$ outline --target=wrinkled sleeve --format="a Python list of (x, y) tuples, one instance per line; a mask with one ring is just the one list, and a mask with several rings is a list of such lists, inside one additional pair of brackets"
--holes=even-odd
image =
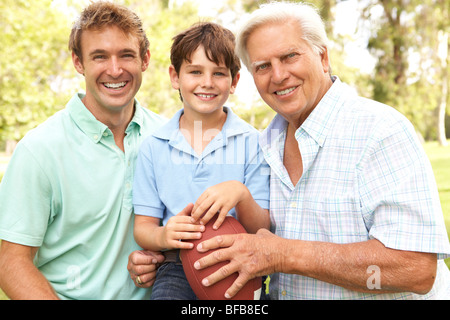
[(377, 239), (390, 248), (401, 250), (436, 253), (441, 260), (449, 257), (450, 249), (435, 179), (430, 163), (418, 140), (412, 125), (406, 122), (398, 121), (393, 127), (384, 130), (372, 143), (359, 167), (358, 178), (362, 211), (368, 227), (370, 237)]
[(258, 142), (259, 134), (255, 134), (250, 136), (247, 142), (247, 150), (248, 154), (245, 172), (245, 179), (244, 183), (247, 187), (255, 200), (263, 209), (269, 209), (270, 169), (264, 158), (263, 153)]
[(51, 185), (48, 177), (31, 153), (23, 143), (19, 143), (16, 148), (0, 185), (0, 238), (7, 241), (28, 246), (39, 247), (41, 246), (47, 227), (50, 215), (52, 194), (51, 196)]
[(163, 217), (165, 207), (159, 196), (153, 165), (153, 158), (150, 140), (146, 139), (142, 144), (138, 154), (133, 185), (133, 201), (134, 213), (140, 215), (150, 216), (162, 219)]

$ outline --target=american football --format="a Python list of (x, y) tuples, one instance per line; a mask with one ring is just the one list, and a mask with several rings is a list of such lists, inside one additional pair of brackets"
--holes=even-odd
[[(182, 262), (184, 271), (191, 287), (199, 300), (226, 300), (225, 295), (226, 291), (238, 277), (237, 273), (231, 275), (213, 285), (207, 287), (202, 285), (201, 281), (206, 277), (228, 263), (229, 262), (222, 262), (201, 270), (196, 270), (193, 265), (199, 259), (215, 251), (211, 250), (205, 253), (201, 253), (196, 250), (196, 246), (201, 242), (218, 235), (246, 233), (244, 227), (233, 216), (227, 216), (217, 231), (212, 228), (215, 219), (211, 219), (205, 226), (205, 230), (202, 235), (201, 239), (190, 241), (194, 244), (194, 248), (189, 250), (181, 250), (180, 255)], [(230, 300), (259, 300), (261, 292), (262, 280), (260, 276), (247, 282), (246, 285)]]

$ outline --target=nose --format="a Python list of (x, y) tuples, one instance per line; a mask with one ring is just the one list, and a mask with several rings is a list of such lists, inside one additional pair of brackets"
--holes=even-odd
[(108, 74), (109, 75), (114, 78), (118, 78), (123, 72), (120, 62), (118, 58), (113, 56), (110, 60), (107, 72)]
[(285, 80), (289, 78), (289, 73), (284, 64), (280, 62), (272, 62), (272, 82), (274, 82), (276, 84), (280, 84), (284, 82)]
[(213, 77), (213, 76), (214, 75), (205, 73), (202, 78), (201, 86), (204, 88), (211, 88), (214, 86)]

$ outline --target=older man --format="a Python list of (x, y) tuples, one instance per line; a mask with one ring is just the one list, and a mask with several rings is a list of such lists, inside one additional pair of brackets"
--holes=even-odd
[(233, 296), (249, 278), (271, 273), (270, 292), (273, 299), (427, 299), (450, 298), (450, 273), (443, 260), (449, 256), (450, 249), (432, 169), (417, 139), (412, 125), (400, 114), (388, 106), (359, 97), (336, 77), (331, 76), (326, 34), (320, 17), (312, 7), (302, 4), (274, 3), (255, 11), (238, 33), (238, 53), (251, 73), (260, 95), (277, 115), (262, 136), (261, 143), (265, 157), (271, 168), (271, 217), (274, 234), (262, 229), (255, 235), (222, 236), (206, 241), (199, 245), (198, 250), (203, 251), (219, 247), (224, 248), (196, 262), (196, 267), (200, 269), (217, 262), (229, 260), (229, 264), (203, 280), (203, 285), (209, 285), (234, 272), (239, 272), (239, 277), (225, 295)]

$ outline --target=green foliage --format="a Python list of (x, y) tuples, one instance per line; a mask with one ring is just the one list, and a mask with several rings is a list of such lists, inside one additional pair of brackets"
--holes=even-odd
[[(370, 26), (369, 50), (378, 60), (375, 72), (369, 75), (361, 74), (358, 70), (350, 68), (344, 64), (348, 39), (333, 33), (335, 8), (342, 0), (309, 0), (319, 8), (326, 21), (326, 27), (332, 42), (330, 53), (333, 73), (338, 75), (344, 81), (356, 87), (362, 95), (391, 105), (407, 116), (426, 139), (435, 139), (437, 134), (437, 107), (443, 96), (441, 89), (443, 75), (450, 74), (450, 63), (444, 71), (437, 61), (437, 34), (441, 31), (450, 32), (450, 2), (446, 0), (414, 0), (406, 2), (398, 0), (371, 0), (361, 3), (359, 7), (365, 6), (361, 18), (365, 27)], [(0, 0), (0, 26), (2, 33), (0, 40), (0, 128), (0, 146), (7, 140), (18, 140), (30, 129), (64, 106), (72, 94), (84, 88), (84, 79), (74, 71), (67, 46), (72, 20), (90, 0), (38, 1), (12, 0)], [(193, 2), (168, 0), (114, 0), (130, 7), (142, 18), (150, 40), (152, 57), (149, 68), (144, 74), (144, 81), (137, 97), (143, 105), (168, 117), (181, 107), (177, 92), (171, 88), (168, 72), (170, 48), (173, 36), (201, 19)], [(237, 113), (257, 128), (264, 128), (274, 113), (257, 97), (244, 108), (234, 95), (230, 100), (230, 106), (236, 106)], [(226, 14), (232, 11), (231, 26), (247, 12), (254, 10), (264, 1), (242, 0), (228, 0), (220, 4), (215, 15), (209, 19), (230, 25), (230, 16)], [(382, 8), (381, 15), (375, 15), (373, 10)], [(66, 4), (56, 6), (56, 2)]]
[[(149, 8), (147, 0), (145, 7), (139, 4), (140, 1), (133, 1), (136, 7), (136, 11), (144, 22), (149, 27), (146, 29), (150, 44), (151, 58), (149, 67), (145, 73), (143, 83), (137, 97), (142, 104), (150, 109), (167, 117), (171, 117), (177, 110), (181, 108), (181, 102), (177, 91), (172, 88), (169, 76), (170, 56), (170, 51), (172, 39), (175, 35), (199, 21), (196, 9), (192, 5), (188, 3), (181, 5), (174, 5), (170, 9), (165, 2), (167, 1), (153, 1)], [(141, 9), (146, 7), (146, 11)]]
[(35, 1), (13, 0), (0, 0), (0, 28), (2, 32), (0, 39), (0, 98), (0, 133), (3, 139), (20, 139), (24, 133), (44, 120), (58, 108), (64, 106), (66, 98), (63, 94), (57, 93), (53, 90), (58, 84), (61, 75), (65, 75), (68, 68), (69, 55), (65, 49), (68, 37), (65, 18), (63, 14), (53, 7), (50, 0)]
[[(448, 33), (450, 28), (449, 13), (449, 2), (437, 0), (415, 0), (411, 1), (393, 0), (388, 1), (370, 0), (363, 14), (363, 18), (372, 22), (372, 35), (367, 46), (372, 54), (378, 58), (375, 73), (371, 76), (372, 98), (392, 106), (408, 117), (422, 135), (427, 139), (436, 139), (437, 133), (437, 109), (443, 95), (442, 86), (446, 84), (444, 77), (450, 75), (448, 66), (444, 71), (437, 55), (438, 37), (439, 32), (444, 31)], [(374, 7), (381, 8), (381, 17), (372, 18)]]

